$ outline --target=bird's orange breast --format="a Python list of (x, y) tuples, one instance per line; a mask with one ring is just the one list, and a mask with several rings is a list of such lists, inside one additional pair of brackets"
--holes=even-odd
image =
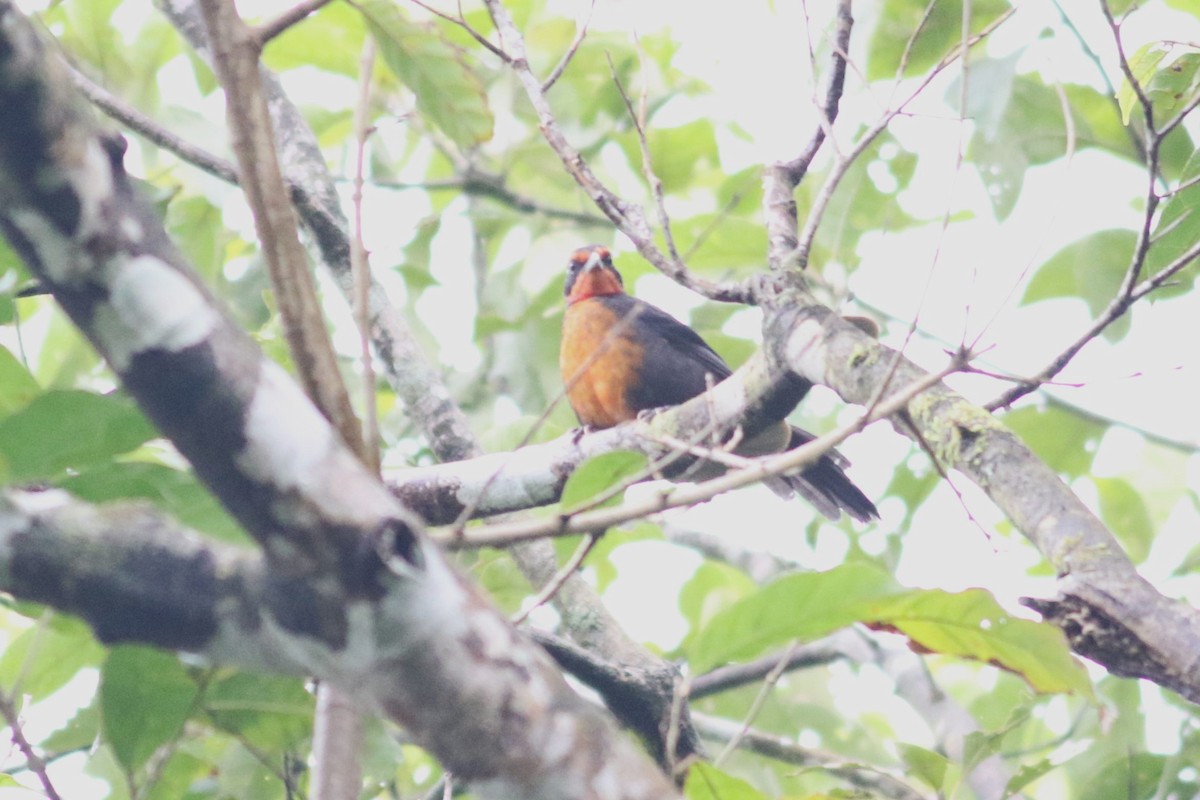
[(630, 406), (629, 393), (638, 380), (644, 351), (633, 336), (633, 320), (624, 320), (598, 296), (570, 304), (565, 311), (560, 358), (560, 369), (569, 402), (582, 424), (600, 428), (606, 428), (636, 418), (636, 410)]

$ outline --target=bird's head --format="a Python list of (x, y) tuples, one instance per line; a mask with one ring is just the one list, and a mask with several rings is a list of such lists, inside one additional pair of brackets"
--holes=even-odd
[(624, 292), (623, 281), (620, 274), (613, 265), (610, 252), (607, 247), (600, 245), (589, 245), (575, 250), (570, 257), (564, 292), (569, 304), (596, 296), (620, 294)]

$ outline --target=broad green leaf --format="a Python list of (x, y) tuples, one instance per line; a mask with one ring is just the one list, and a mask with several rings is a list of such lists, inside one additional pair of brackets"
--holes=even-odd
[[(703, 119), (672, 128), (662, 128), (652, 127), (646, 132), (652, 167), (667, 193), (678, 192), (690, 188), (698, 167), (716, 167), (718, 160), (717, 144), (713, 126), (710, 120)], [(632, 169), (639, 174), (643, 174), (643, 158), (640, 144), (636, 133), (628, 132), (615, 138), (624, 151)]]
[(1015, 796), (1032, 783), (1058, 766), (1047, 759), (1043, 759), (1034, 763), (1021, 765), (1009, 780), (1005, 788), (1004, 798), (1009, 798)]
[(86, 469), (57, 481), (58, 485), (85, 500), (95, 503), (136, 498), (148, 500), (169, 513), (180, 523), (220, 540), (246, 544), (248, 539), (238, 524), (197, 480), (194, 475), (159, 464), (144, 462), (117, 462)]
[(678, 248), (690, 268), (699, 271), (724, 275), (738, 271), (761, 270), (766, 263), (767, 243), (766, 231), (761, 221), (715, 213), (705, 213), (673, 222), (672, 229)]
[(1192, 52), (1183, 52), (1154, 72), (1148, 83), (1144, 85), (1144, 90), (1154, 110), (1154, 117), (1158, 125), (1166, 123), (1191, 104), (1200, 90), (1200, 53)]
[(41, 747), (44, 752), (51, 753), (85, 749), (95, 741), (100, 732), (100, 716), (97, 703), (94, 697), (90, 703), (75, 713), (67, 723), (52, 733), (41, 742)]
[(1093, 421), (1055, 406), (1040, 408), (1027, 406), (1005, 414), (1002, 421), (1012, 430), (1051, 468), (1073, 477), (1084, 474), (1090, 469), (1094, 453), (1105, 427)]
[(40, 388), (37, 382), (30, 373), (11, 351), (0, 345), (0, 419), (28, 405), (39, 392)]
[[(1179, 259), (1200, 240), (1200, 182), (1172, 194), (1163, 205), (1153, 231), (1150, 250), (1147, 255), (1142, 277), (1150, 277), (1171, 265)], [(1168, 283), (1151, 295), (1156, 298), (1176, 296), (1190, 292), (1194, 284), (1196, 271), (1189, 267), (1185, 267), (1171, 278)], [(1177, 184), (1185, 185), (1200, 178), (1200, 151), (1194, 151), (1185, 164)]]
[(304, 687), (301, 679), (251, 673), (238, 672), (212, 681), (206, 688), (202, 700), (203, 709), (220, 729), (233, 733), (270, 753), (280, 753), (297, 748), (311, 733), (314, 698)]
[(947, 773), (951, 768), (949, 760), (941, 754), (915, 745), (901, 743), (897, 747), (907, 769), (908, 774), (919, 779), (935, 790), (942, 789), (945, 784)]
[(651, 522), (639, 521), (626, 528), (611, 530), (596, 542), (584, 561), (584, 566), (594, 574), (596, 592), (603, 593), (617, 576), (617, 571), (612, 562), (612, 552), (622, 546), (648, 540), (661, 541), (663, 536), (660, 526)]
[(1100, 512), (1106, 527), (1115, 534), (1134, 563), (1140, 563), (1147, 556), (1156, 531), (1146, 504), (1140, 493), (1126, 480), (1119, 478), (1100, 478), (1092, 477), (1098, 491)]
[[(1161, 42), (1149, 42), (1137, 50), (1128, 60), (1130, 70), (1138, 84), (1144, 88), (1153, 76), (1159, 64), (1169, 52), (1167, 47)], [(1116, 96), (1122, 115), (1123, 124), (1128, 125), (1135, 107), (1139, 106), (1139, 99), (1132, 84), (1125, 78), (1118, 89)]]
[(155, 429), (128, 399), (117, 395), (100, 395), (82, 391), (67, 390), (45, 392), (23, 409), (0, 421), (0, 454), (8, 463), (14, 480), (54, 477), (69, 467), (77, 469), (106, 461), (116, 455), (131, 451), (156, 435)]
[[(564, 486), (560, 506), (566, 514), (618, 486), (623, 486), (632, 477), (645, 470), (649, 461), (644, 454), (630, 451), (614, 451), (589, 458), (572, 473)], [(622, 489), (600, 506), (618, 504), (625, 493)]]
[(805, 573), (786, 576), (764, 587), (755, 593), (717, 613), (698, 633), (689, 646), (689, 660), (695, 672), (700, 673), (726, 662), (754, 658), (769, 648), (795, 640), (809, 641), (832, 632), (859, 620), (871, 601), (895, 593), (898, 589), (891, 576), (876, 567), (861, 563), (850, 563), (822, 573)]
[[(1078, 297), (1086, 302), (1091, 313), (1097, 317), (1115, 297), (1130, 264), (1136, 242), (1136, 233), (1126, 229), (1110, 229), (1096, 232), (1064, 247), (1041, 266), (1028, 285), (1021, 302), (1025, 304), (1056, 297)], [(1121, 318), (1105, 330), (1106, 339), (1119, 339), (1128, 328), (1128, 318)]]
[(689, 624), (689, 640), (684, 643), (685, 647), (708, 623), (717, 613), (759, 590), (752, 579), (739, 569), (717, 561), (706, 560), (693, 574), (682, 588), (678, 599), (679, 609)]
[(144, 796), (148, 800), (191, 800), (197, 796), (190, 791), (196, 784), (210, 777), (214, 767), (211, 762), (195, 755), (177, 750), (170, 755), (162, 766), (153, 771), (154, 782)]
[[(905, 176), (913, 170), (913, 154), (905, 150), (895, 138), (885, 133), (878, 137), (848, 168), (825, 212), (809, 262), (817, 266), (828, 260), (835, 260), (851, 268), (859, 262), (858, 245), (863, 233), (882, 230), (897, 231), (916, 222), (899, 204), (897, 197), (906, 186)], [(815, 180), (805, 180), (797, 199), (801, 219), (805, 219), (821, 183)]]
[[(1154, 798), (1159, 789), (1166, 756), (1141, 752), (1116, 754), (1092, 774), (1090, 782), (1080, 787), (1078, 797), (1085, 797), (1091, 800), (1125, 800), (1129, 798)], [(1182, 796), (1169, 791), (1170, 785), (1161, 787), (1166, 790), (1162, 797)], [(1194, 798), (1194, 793), (1188, 793)]]
[[(867, 76), (869, 80), (893, 78), (900, 67), (903, 55), (908, 49), (908, 56), (903, 75), (910, 76), (925, 73), (962, 42), (964, 9), (963, 0), (940, 0), (932, 4), (926, 0), (893, 0), (881, 6), (882, 12), (870, 40)], [(1009, 9), (1009, 3), (1002, 0), (968, 0), (970, 33), (975, 35)]]
[(177, 738), (196, 701), (198, 686), (173, 654), (138, 646), (122, 646), (112, 650), (103, 668), (100, 686), (101, 710), (105, 737), (121, 765), (129, 772), (137, 771), (163, 745)]
[(384, 61), (396, 76), (416, 94), (418, 110), (462, 148), (471, 148), (492, 138), (493, 121), (482, 83), (465, 61), (463, 52), (445, 40), (436, 28), (418, 24), (406, 18), (392, 0), (365, 0), (357, 4), (378, 44)]
[(733, 776), (708, 763), (698, 762), (689, 769), (683, 796), (689, 800), (766, 800), (767, 796), (758, 791), (749, 783)]
[(48, 619), (41, 620), (17, 636), (5, 649), (0, 661), (0, 686), (7, 695), (25, 694), (35, 701), (43, 699), (66, 684), (83, 668), (100, 664), (105, 650), (94, 639), (88, 627), (81, 621), (60, 614), (51, 625)]
[(1051, 625), (1013, 618), (998, 605), (990, 593), (980, 588), (951, 594), (940, 590), (914, 591), (872, 601), (863, 616), (863, 621), (902, 632), (922, 648), (943, 654), (982, 661), (1014, 672), (1025, 678), (1036, 691), (1049, 693), (1074, 692), (1091, 695), (1091, 687), (1085, 670), (1072, 656), (1061, 631)]
[[(263, 55), (264, 62), (271, 70), (282, 71), (300, 67), (311, 67), (349, 77), (357, 77), (364, 36), (363, 17), (349, 3), (328, 3), (302, 24), (292, 25), (283, 33), (268, 43)], [(347, 97), (347, 106), (353, 102)]]

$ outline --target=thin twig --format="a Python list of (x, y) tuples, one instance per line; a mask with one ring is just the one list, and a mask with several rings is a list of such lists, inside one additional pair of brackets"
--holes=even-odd
[(1161, 287), (1180, 271), (1200, 256), (1200, 243), (1196, 243), (1187, 251), (1150, 278), (1145, 280), (1129, 292), (1114, 299), (1100, 316), (1086, 331), (1039, 373), (984, 406), (990, 411), (1010, 406), (1016, 400), (1031, 392), (1061, 372), (1079, 351), (1125, 313), (1132, 304)]
[(364, 43), (360, 59), (358, 97), (354, 110), (353, 121), (356, 143), (356, 152), (352, 199), (354, 228), (351, 240), (351, 267), (353, 282), (353, 311), (359, 334), (364, 409), (362, 435), (367, 463), (375, 473), (379, 472), (381, 460), (379, 446), (378, 413), (376, 395), (376, 377), (371, 350), (371, 328), (369, 303), (370, 277), (368, 256), (363, 237), (363, 191), (367, 144), (373, 129), (369, 124), (372, 78), (376, 53), (376, 43), (369, 35)]
[(786, 268), (794, 265), (801, 268), (806, 267), (817, 230), (836, 190), (854, 162), (906, 107), (918, 97), (934, 78), (966, 53), (969, 49), (983, 40), (1015, 13), (1015, 9), (1010, 8), (982, 30), (944, 56), (918, 83), (915, 89), (902, 101), (893, 108), (886, 110), (879, 120), (864, 133), (846, 155), (836, 159), (829, 175), (814, 199), (811, 209), (799, 237), (796, 249), (783, 260), (782, 266)]
[(569, 143), (549, 105), (541, 83), (530, 68), (524, 39), (504, 5), (498, 0), (483, 0), (498, 31), (507, 62), (514, 71), (538, 118), (540, 128), (547, 143), (560, 159), (565, 169), (606, 217), (632, 242), (643, 257), (668, 277), (708, 298), (724, 302), (753, 302), (754, 287), (752, 282), (713, 282), (696, 276), (681, 262), (673, 259), (657, 247), (650, 224), (641, 208), (622, 199), (600, 181), (579, 151)]
[(917, 395), (938, 383), (948, 375), (961, 369), (962, 365), (957, 358), (946, 367), (904, 388), (850, 422), (793, 450), (767, 458), (756, 460), (748, 469), (732, 471), (713, 479), (689, 486), (673, 486), (656, 495), (610, 508), (598, 509), (578, 514), (562, 514), (549, 518), (481, 526), (460, 537), (457, 531), (431, 530), (430, 534), (439, 541), (458, 546), (503, 546), (516, 542), (545, 537), (599, 531), (617, 524), (672, 508), (689, 506), (712, 499), (719, 494), (760, 481), (767, 477), (791, 472), (806, 467), (848, 437), (872, 422), (895, 413), (905, 407)]
[(272, 19), (253, 28), (253, 34), (261, 47), (294, 25), (302, 21), (319, 9), (328, 4), (331, 0), (302, 0), (294, 6)]
[(599, 540), (599, 534), (590, 533), (585, 535), (572, 555), (562, 567), (524, 609), (511, 619), (512, 625), (518, 625), (526, 620), (532, 612), (551, 600), (580, 566)]
[(757, 717), (771, 692), (783, 674), (791, 657), (800, 645), (798, 638), (789, 645), (784, 656), (766, 676), (763, 683), (751, 704), (743, 719), (741, 727), (726, 743), (719, 755), (714, 760), (714, 765), (719, 766), (737, 749), (744, 738), (750, 731), (754, 721)]
[(639, 43), (638, 50), (643, 72), (643, 83), (638, 105), (636, 110), (621, 81), (610, 54), (606, 54), (612, 78), (632, 122), (637, 135), (642, 159), (642, 168), (643, 176), (650, 187), (658, 219), (670, 258), (677, 263), (682, 263), (674, 240), (669, 215), (666, 209), (663, 184), (653, 167), (646, 131), (647, 120), (646, 115), (647, 85), (645, 78), (645, 67), (644, 54)]
[(416, 5), (442, 19), (462, 28), (476, 41), (494, 55), (506, 63), (509, 61), (509, 56), (503, 50), (492, 43), (484, 36), (467, 23), (461, 12), (461, 8), (458, 16), (452, 16), (420, 0), (410, 0)]
[(762, 680), (777, 670), (789, 671), (823, 665), (846, 657), (841, 649), (819, 642), (802, 647), (790, 647), (782, 653), (774, 653), (748, 663), (723, 666), (692, 679), (689, 698), (697, 699), (744, 686)]
[(542, 83), (541, 88), (542, 93), (548, 93), (564, 72), (578, 50), (586, 36), (595, 8), (596, 0), (591, 0), (587, 16), (582, 24), (577, 30), (575, 37), (565, 53), (549, 75)]
[(0, 713), (4, 718), (10, 729), (12, 740), (25, 758), (25, 767), (37, 777), (42, 786), (47, 798), (51, 800), (61, 800), (61, 796), (54, 785), (47, 771), (47, 762), (35, 750), (25, 735), (20, 717), (13, 699), (0, 691)]

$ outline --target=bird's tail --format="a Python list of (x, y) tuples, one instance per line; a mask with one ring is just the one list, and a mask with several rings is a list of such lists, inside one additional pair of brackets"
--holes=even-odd
[[(833, 520), (839, 519), (843, 510), (859, 522), (868, 522), (878, 517), (878, 512), (871, 500), (851, 481), (844, 471), (849, 464), (848, 460), (834, 449), (820, 457), (818, 461), (794, 475), (778, 476), (765, 482), (769, 488), (784, 497), (789, 497), (794, 493), (799, 494), (811, 503), (820, 513)], [(787, 449), (794, 449), (816, 438), (802, 429), (792, 426), (790, 442)]]

